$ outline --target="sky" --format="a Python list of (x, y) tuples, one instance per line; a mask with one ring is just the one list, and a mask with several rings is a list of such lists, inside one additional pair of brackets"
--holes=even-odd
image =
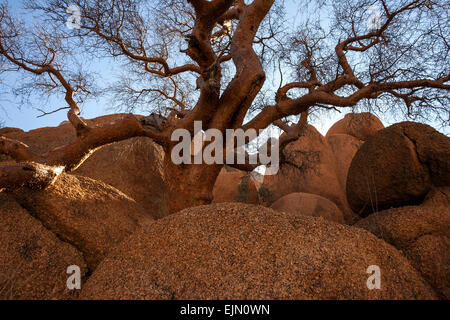
[[(2, 120), (4, 126), (21, 128), (26, 131), (42, 127), (51, 126), (57, 126), (62, 122), (67, 120), (66, 111), (61, 111), (57, 113), (38, 118), (40, 114), (37, 108), (48, 110), (53, 110), (64, 106), (64, 101), (59, 101), (51, 97), (45, 106), (42, 105), (43, 102), (36, 99), (31, 99), (30, 103), (23, 105), (20, 100), (12, 94), (13, 88), (17, 86), (18, 77), (8, 73), (7, 79), (1, 79), (6, 83), (6, 87), (9, 92), (0, 94), (0, 120)], [(115, 112), (108, 109), (109, 102), (109, 98), (101, 98), (98, 100), (90, 100), (82, 105), (82, 117), (88, 119)], [(344, 117), (350, 110), (344, 109), (342, 113), (332, 112), (320, 117), (320, 119), (309, 120), (321, 133), (325, 135), (329, 128), (337, 121)], [(93, 68), (101, 75), (101, 79), (110, 79), (119, 75), (119, 73), (114, 71), (107, 61), (103, 61), (99, 60), (90, 62), (95, 66)], [(287, 7), (288, 17), (292, 22), (293, 27), (302, 22), (302, 17), (304, 13), (300, 12), (295, 5), (295, 0), (287, 0)], [(30, 14), (21, 14), (22, 3), (22, 0), (9, 1), (10, 6), (15, 14), (21, 15), (22, 20), (31, 19)], [(395, 121), (392, 119), (381, 118), (386, 126), (393, 124)], [(329, 13), (325, 11), (321, 13), (321, 18), (326, 22), (326, 17)]]

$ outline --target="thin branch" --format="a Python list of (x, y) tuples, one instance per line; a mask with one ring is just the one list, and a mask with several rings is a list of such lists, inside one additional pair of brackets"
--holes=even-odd
[(39, 118), (56, 113), (60, 111), (70, 109), (70, 107), (62, 107), (60, 108), (59, 108), (55, 110), (49, 112), (45, 112), (44, 110), (37, 108), (38, 111), (42, 113), (42, 114), (37, 116), (37, 118)]

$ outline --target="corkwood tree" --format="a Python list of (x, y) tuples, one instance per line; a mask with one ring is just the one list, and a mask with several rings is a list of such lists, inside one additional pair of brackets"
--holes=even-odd
[[(175, 211), (191, 206), (209, 203), (212, 199), (212, 188), (223, 165), (175, 165), (169, 156), (176, 143), (170, 140), (175, 129), (194, 130), (194, 121), (201, 121), (204, 129), (262, 129), (275, 125), (285, 132), (280, 139), (281, 148), (300, 136), (309, 114), (322, 110), (358, 107), (378, 107), (380, 111), (400, 112), (412, 118), (438, 118), (448, 125), (449, 109), (449, 5), (448, 1), (416, 0), (346, 0), (334, 2), (320, 1), (297, 1), (288, 3), (290, 11), (295, 5), (300, 14), (307, 5), (327, 6), (329, 29), (308, 16), (295, 30), (285, 18), (285, 1), (265, 0), (169, 0), (161, 1), (115, 0), (28, 0), (25, 5), (33, 15), (34, 26), (10, 15), (6, 2), (0, 6), (0, 56), (5, 72), (21, 73), (20, 92), (24, 95), (38, 93), (60, 97), (65, 103), (52, 111), (67, 109), (67, 116), (77, 135), (77, 139), (67, 145), (44, 154), (34, 154), (24, 143), (1, 137), (0, 152), (16, 159), (17, 165), (0, 167), (0, 188), (11, 189), (23, 187), (46, 188), (62, 171), (70, 172), (97, 149), (107, 144), (137, 136), (150, 138), (163, 147), (171, 210)], [(123, 75), (116, 83), (99, 90), (112, 96), (111, 104), (128, 112), (119, 121), (99, 127), (89, 127), (80, 116), (82, 103), (97, 93), (95, 75), (84, 70), (84, 62), (100, 57), (121, 66)], [(66, 28), (67, 7), (77, 5), (81, 16), (79, 28)], [(143, 107), (154, 112), (150, 118), (136, 118), (130, 111)], [(235, 167), (252, 171), (257, 165), (244, 164)], [(376, 5), (378, 15), (372, 16)]]

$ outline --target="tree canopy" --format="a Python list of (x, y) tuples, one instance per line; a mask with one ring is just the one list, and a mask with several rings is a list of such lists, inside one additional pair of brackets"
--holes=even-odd
[[(168, 152), (174, 147), (170, 139), (174, 130), (182, 128), (192, 132), (194, 121), (202, 121), (204, 128), (259, 130), (275, 125), (285, 132), (280, 141), (282, 147), (299, 136), (311, 113), (345, 108), (359, 108), (404, 114), (412, 119), (425, 120), (436, 119), (445, 125), (449, 125), (450, 69), (449, 59), (450, 5), (446, 0), (349, 0), (334, 2), (323, 1), (227, 0), (113, 0), (26, 0), (26, 8), (34, 14), (31, 24), (11, 15), (5, 2), (0, 7), (0, 63), (7, 66), (1, 71), (22, 73), (20, 88), (22, 95), (38, 94), (62, 96), (65, 104), (55, 110), (68, 109), (68, 118), (78, 132), (78, 141), (44, 156), (32, 154), (24, 147), (12, 141), (3, 144), (4, 151), (21, 160), (32, 160), (52, 166), (61, 166), (70, 171), (93, 150), (105, 144), (135, 136), (151, 137)], [(112, 106), (130, 113), (137, 108), (153, 111), (158, 116), (145, 123), (131, 116), (109, 127), (91, 128), (79, 117), (83, 101), (99, 94), (110, 94)], [(103, 59), (120, 66), (123, 75), (113, 83), (105, 87), (96, 80), (95, 73), (86, 70), (87, 60)], [(305, 10), (310, 5), (327, 10), (328, 17), (302, 17), (303, 21), (294, 28), (286, 17), (286, 10)], [(254, 170), (254, 166), (244, 166), (240, 169)], [(79, 14), (74, 19), (74, 7)]]

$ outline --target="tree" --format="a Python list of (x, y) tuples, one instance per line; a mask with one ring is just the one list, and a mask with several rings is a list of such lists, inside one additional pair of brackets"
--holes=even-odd
[[(285, 132), (280, 139), (281, 148), (300, 136), (309, 114), (321, 110), (355, 107), (387, 107), (395, 113), (403, 109), (408, 116), (417, 118), (435, 116), (448, 124), (450, 79), (449, 52), (449, 5), (448, 1), (416, 0), (346, 0), (330, 4), (319, 0), (316, 4), (332, 6), (334, 15), (329, 29), (314, 21), (306, 20), (298, 30), (291, 30), (283, 18), (283, 1), (265, 0), (176, 0), (154, 1), (122, 0), (29, 0), (27, 9), (41, 13), (41, 26), (30, 28), (11, 17), (5, 4), (0, 7), (0, 55), (12, 66), (30, 77), (24, 80), (23, 90), (62, 94), (68, 109), (68, 118), (77, 133), (77, 140), (45, 155), (33, 154), (24, 144), (1, 137), (0, 153), (11, 155), (19, 165), (0, 168), (0, 187), (16, 188), (25, 184), (44, 187), (53, 181), (61, 171), (72, 171), (92, 152), (107, 144), (137, 136), (149, 137), (164, 148), (171, 212), (188, 207), (211, 202), (213, 186), (222, 166), (218, 164), (174, 165), (170, 156), (176, 143), (170, 138), (177, 128), (194, 132), (194, 121), (201, 121), (204, 129), (217, 129), (224, 133), (227, 129), (260, 130), (275, 125)], [(96, 56), (109, 57), (112, 63), (123, 63), (124, 73), (121, 81), (107, 90), (122, 109), (129, 111), (141, 104), (149, 105), (157, 114), (146, 120), (139, 120), (131, 114), (125, 114), (120, 122), (98, 128), (89, 127), (80, 117), (80, 104), (96, 92), (90, 86), (95, 80), (83, 71), (81, 60)], [(79, 30), (62, 27), (68, 18), (66, 9), (75, 4), (81, 15)], [(264, 85), (268, 76), (280, 82), (279, 88), (274, 90), (272, 85)], [(247, 164), (234, 166), (251, 172), (259, 165)], [(379, 14), (368, 18), (368, 9), (378, 8)], [(296, 6), (305, 6), (305, 0)]]

